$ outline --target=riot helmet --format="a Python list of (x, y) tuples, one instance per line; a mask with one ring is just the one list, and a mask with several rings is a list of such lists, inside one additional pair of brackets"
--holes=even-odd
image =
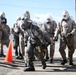
[(68, 20), (70, 17), (69, 13), (67, 13), (69, 12), (65, 10), (62, 14), (62, 18), (65, 20)]
[(0, 12), (0, 17), (3, 18), (5, 17), (5, 13), (4, 12)]
[(22, 16), (27, 17), (28, 20), (30, 20), (30, 15), (29, 11), (27, 11), (22, 14), (24, 15)]

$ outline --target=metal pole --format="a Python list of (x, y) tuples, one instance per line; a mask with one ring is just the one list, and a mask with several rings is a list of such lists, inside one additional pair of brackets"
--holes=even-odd
[(76, 19), (76, 0), (75, 1), (75, 21)]

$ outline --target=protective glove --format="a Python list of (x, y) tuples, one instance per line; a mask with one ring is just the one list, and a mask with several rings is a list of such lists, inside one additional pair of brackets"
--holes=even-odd
[(67, 38), (70, 38), (74, 35), (72, 33), (68, 33), (67, 36)]
[(58, 41), (58, 36), (56, 36), (52, 39), (55, 41)]
[(23, 44), (26, 46), (27, 46), (27, 43)]
[(61, 34), (62, 37), (66, 37), (66, 35), (63, 31)]

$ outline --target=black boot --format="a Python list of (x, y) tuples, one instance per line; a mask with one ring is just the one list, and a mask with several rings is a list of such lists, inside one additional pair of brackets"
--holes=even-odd
[(41, 60), (42, 64), (42, 68), (45, 69), (46, 67), (46, 63), (44, 59), (42, 62)]
[(19, 56), (15, 56), (16, 59), (19, 59)]
[(19, 51), (15, 50), (15, 56), (18, 56), (18, 52)]
[(0, 57), (2, 57), (2, 55), (0, 53)]
[(17, 47), (14, 47), (15, 51), (15, 58), (18, 59), (19, 59)]
[(18, 57), (20, 58), (18, 59), (23, 59), (23, 55), (22, 55)]
[(45, 61), (48, 61), (49, 57), (47, 55)]
[(74, 61), (69, 61), (69, 65), (74, 65), (73, 62)]
[(50, 63), (53, 63), (53, 59), (50, 59)]
[(43, 70), (44, 69), (46, 68), (46, 64), (45, 62), (42, 66)]
[(33, 61), (35, 61), (35, 55), (33, 58)]
[(4, 50), (1, 50), (0, 57), (5, 57)]
[(61, 65), (65, 65), (66, 62), (67, 64), (67, 60), (63, 60), (61, 63)]
[(5, 54), (2, 54), (2, 57), (6, 57)]
[(19, 59), (23, 59), (23, 55), (19, 52)]
[(0, 53), (0, 57), (5, 57), (4, 53), (3, 52), (1, 55)]
[(25, 63), (25, 67), (28, 67), (27, 64), (28, 63)]
[(33, 67), (26, 67), (28, 68), (25, 67), (24, 71), (35, 71), (35, 68)]

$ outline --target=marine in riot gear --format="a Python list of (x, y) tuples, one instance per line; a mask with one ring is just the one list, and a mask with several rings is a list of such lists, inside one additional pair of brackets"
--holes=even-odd
[(59, 51), (62, 57), (63, 61), (61, 63), (63, 66), (66, 62), (67, 64), (67, 59), (65, 50), (67, 45), (68, 49), (68, 55), (69, 65), (73, 65), (73, 55), (75, 50), (74, 45), (74, 34), (76, 31), (76, 25), (74, 21), (74, 20), (71, 19), (69, 14), (68, 11), (65, 10), (62, 15), (62, 20), (59, 22), (55, 32), (54, 39), (55, 40), (57, 41), (56, 37), (57, 39), (58, 35), (59, 33), (60, 35), (60, 46)]
[[(50, 38), (47, 39), (45, 36), (45, 34), (44, 36), (41, 30), (40, 30), (38, 26), (32, 24), (32, 22), (28, 20), (27, 16), (26, 18), (22, 20), (22, 25), (21, 25), (23, 30), (24, 30), (25, 35), (24, 33), (25, 44), (26, 42), (27, 44), (27, 49), (25, 55), (26, 53), (26, 57), (24, 58), (27, 58), (27, 67), (25, 67), (24, 71), (35, 71), (35, 68), (33, 64), (34, 50), (37, 46), (44, 46), (44, 47), (48, 45), (50, 42)], [(40, 60), (42, 64), (42, 68), (45, 69), (46, 68), (46, 64), (43, 56), (43, 52), (42, 54), (41, 51), (39, 55), (41, 56), (38, 57)], [(46, 39), (45, 40), (45, 38), (46, 38)], [(46, 41), (47, 41), (47, 42), (46, 43)]]
[(19, 40), (20, 42), (19, 38), (21, 38), (19, 36), (21, 32), (19, 25), (19, 21), (21, 20), (21, 17), (18, 16), (16, 19), (16, 23), (14, 23), (14, 25), (12, 29), (13, 37), (14, 35), (13, 43), (13, 47), (15, 50), (15, 55), (16, 59), (23, 59), (23, 56), (21, 52), (20, 48), (19, 44), (20, 46), (19, 42), (20, 44)]
[[(5, 13), (4, 12), (0, 12), (0, 32), (1, 30), (0, 35), (0, 39), (1, 45), (0, 56), (4, 56), (3, 57), (5, 56), (3, 51), (3, 47), (4, 43), (8, 48), (9, 41), (10, 42), (9, 38), (10, 32), (10, 28), (7, 24), (7, 20), (5, 16)], [(6, 37), (5, 38), (5, 36), (6, 36)], [(2, 44), (2, 42), (3, 42), (3, 43)]]
[(52, 18), (50, 14), (48, 14), (46, 21), (44, 25), (45, 30), (48, 34), (49, 35), (51, 40), (50, 49), (50, 63), (53, 63), (54, 51), (55, 53), (54, 49), (55, 51), (55, 44), (53, 40), (54, 34), (57, 24), (56, 23)]

